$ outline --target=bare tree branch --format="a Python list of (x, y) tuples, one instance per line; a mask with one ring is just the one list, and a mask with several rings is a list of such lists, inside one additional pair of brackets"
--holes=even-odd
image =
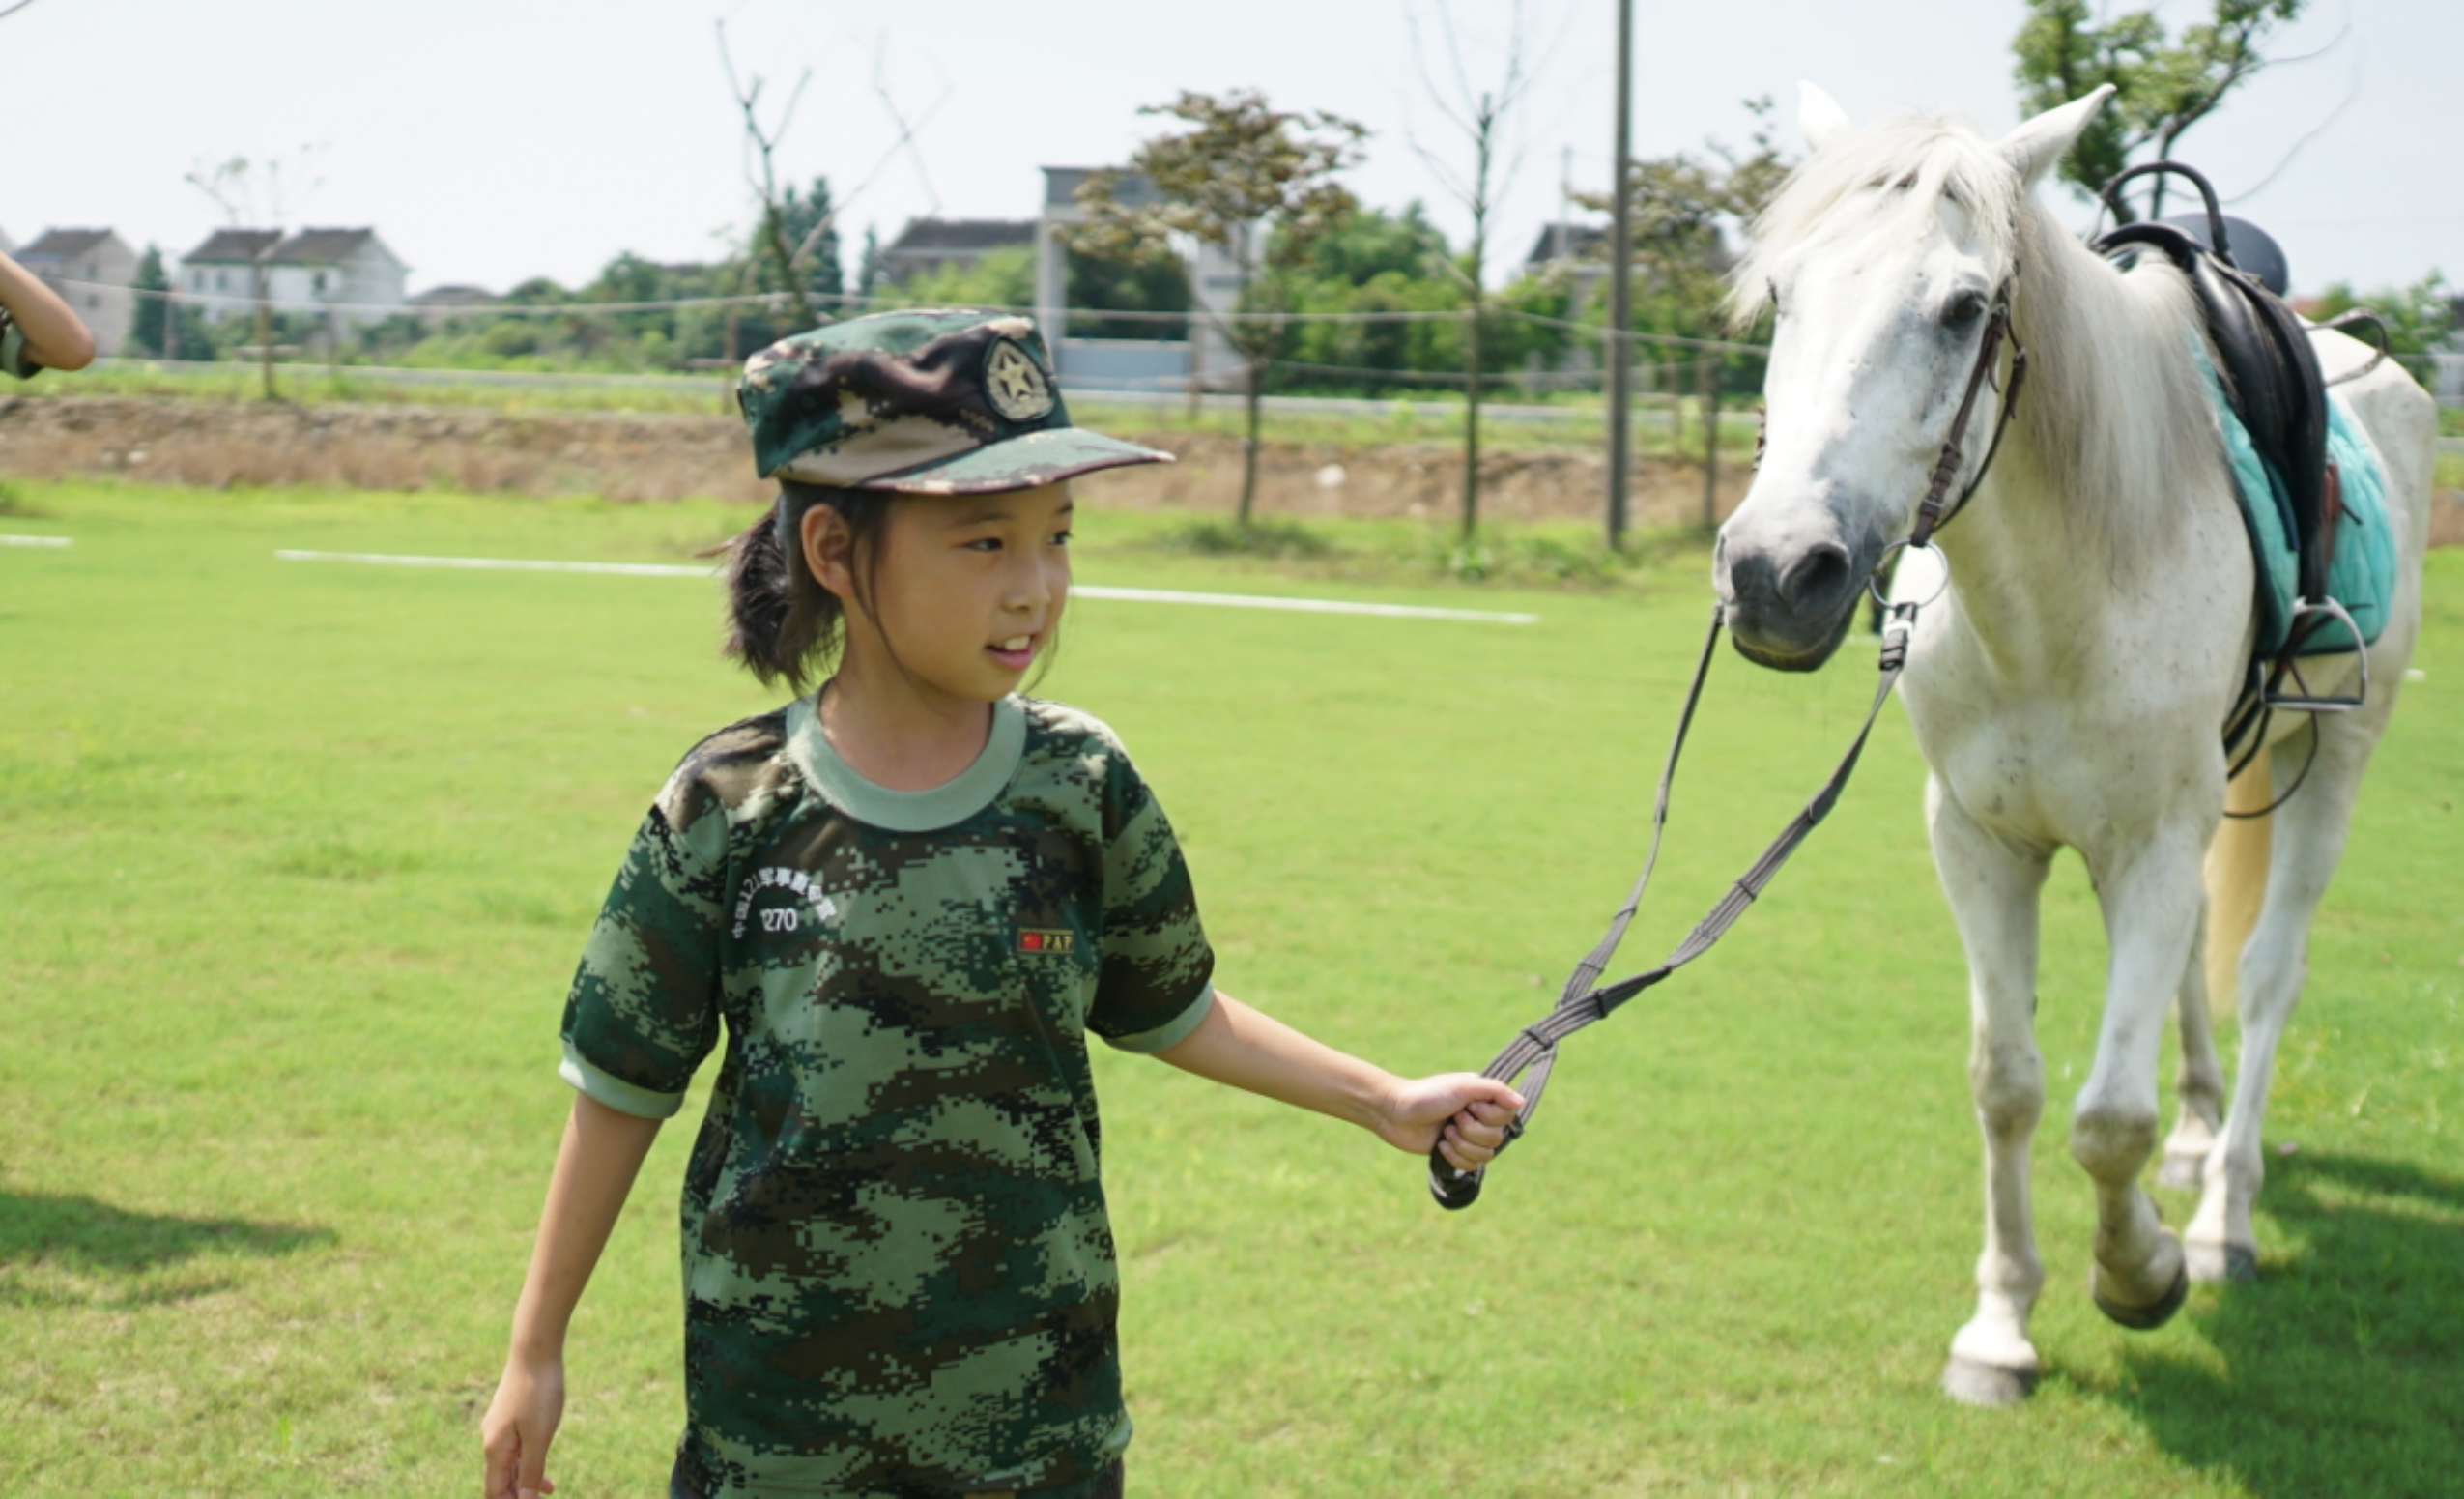
[(2357, 56), (2349, 86), (2343, 98), (2320, 120), (2292, 143), (2274, 166), (2253, 185), (2231, 197), (2220, 199), (2223, 203), (2232, 204), (2244, 201), (2263, 190), (2287, 169), (2306, 147), (2327, 130), (2358, 99), (2362, 84), (2362, 59)]
[(1501, 76), (1493, 89), (1475, 89), (1465, 64), (1463, 37), (1448, 0), (1433, 0), (1432, 6), (1442, 37), (1452, 92), (1441, 84), (1429, 57), (1417, 4), (1407, 4), (1406, 18), (1415, 67), (1423, 92), (1441, 115), (1460, 134), (1469, 154), (1469, 167), (1457, 169), (1406, 126), (1407, 144), (1472, 217), (1472, 237), (1464, 264), (1446, 263), (1465, 293), (1466, 412), (1462, 539), (1468, 547), (1476, 538), (1479, 486), (1479, 417), (1483, 357), (1483, 325), (1488, 313), (1486, 276), (1490, 221), (1496, 202), (1509, 192), (1524, 161), (1525, 142), (1509, 133), (1510, 125), (1536, 80), (1538, 71), (1526, 67), (1524, 0), (1512, 0), (1506, 15), (1507, 35)]
[(773, 130), (762, 127), (759, 106), (764, 80), (755, 74), (748, 83), (739, 81), (728, 44), (723, 18), (713, 23), (724, 71), (742, 118), (745, 135), (744, 167), (747, 182), (761, 202), (759, 236), (765, 244), (786, 292), (793, 299), (800, 321), (809, 328), (822, 321), (797, 266), (798, 253), (786, 243), (783, 211), (776, 185), (775, 151), (812, 76), (809, 67), (801, 75)]

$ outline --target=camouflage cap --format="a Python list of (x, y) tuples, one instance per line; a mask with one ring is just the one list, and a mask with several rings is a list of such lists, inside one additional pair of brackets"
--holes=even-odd
[(738, 391), (759, 476), (838, 487), (931, 494), (983, 493), (1035, 486), (1103, 468), (1171, 460), (1171, 455), (1074, 427), (1052, 377), (1043, 340), (1030, 317), (980, 308), (931, 308), (879, 313), (840, 322), (780, 340), (748, 359)]

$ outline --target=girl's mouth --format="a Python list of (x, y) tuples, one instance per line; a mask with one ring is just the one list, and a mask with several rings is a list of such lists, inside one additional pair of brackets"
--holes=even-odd
[(1033, 634), (1022, 634), (987, 647), (988, 650), (1001, 666), (1009, 670), (1023, 671), (1032, 663), (1038, 638)]

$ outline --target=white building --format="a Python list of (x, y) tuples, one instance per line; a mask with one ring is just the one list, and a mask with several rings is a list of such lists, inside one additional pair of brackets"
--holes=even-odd
[(128, 340), (132, 321), (135, 298), (132, 288), (140, 257), (110, 229), (51, 229), (13, 254), (19, 264), (42, 280), (72, 309), (93, 336), (98, 354), (116, 354)]
[(183, 259), (176, 283), (184, 294), (199, 299), (210, 321), (248, 311), (260, 289), (275, 310), (288, 313), (324, 311), (345, 326), (373, 322), (407, 304), (407, 268), (370, 229), (308, 228), (284, 236), (272, 230), (229, 229), (216, 232)]
[[(1244, 361), (1225, 335), (1222, 324), (1203, 313), (1236, 311), (1246, 287), (1238, 260), (1218, 247), (1200, 242), (1185, 270), (1196, 311), (1193, 339), (1168, 337), (1171, 324), (1157, 324), (1159, 336), (1151, 340), (1078, 339), (1066, 336), (1067, 254), (1057, 231), (1087, 219), (1076, 191), (1096, 169), (1045, 166), (1046, 191), (1036, 238), (1038, 318), (1064, 382), (1074, 389), (1181, 390), (1190, 388), (1241, 389)], [(1123, 172), (1114, 187), (1116, 200), (1132, 208), (1156, 202), (1157, 190), (1143, 174)]]
[(927, 217), (909, 220), (897, 239), (880, 249), (875, 272), (883, 286), (895, 286), (952, 267), (972, 267), (988, 254), (999, 249), (1033, 247), (1038, 238), (1037, 220), (945, 219)]
[(182, 259), (174, 283), (182, 294), (198, 304), (206, 320), (215, 322), (246, 310), (256, 295), (260, 257), (281, 241), (279, 231), (228, 229), (217, 231)]

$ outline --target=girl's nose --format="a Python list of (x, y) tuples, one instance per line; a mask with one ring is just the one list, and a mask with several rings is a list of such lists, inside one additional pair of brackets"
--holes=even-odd
[(1014, 612), (1031, 613), (1046, 607), (1065, 584), (1066, 575), (1065, 564), (1056, 564), (1038, 558), (1029, 558), (1013, 571), (1004, 601), (1005, 607)]

